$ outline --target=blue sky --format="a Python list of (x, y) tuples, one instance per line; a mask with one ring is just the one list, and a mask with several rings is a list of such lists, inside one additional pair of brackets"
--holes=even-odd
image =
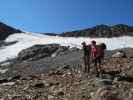
[(110, 25), (119, 24), (125, 24), (132, 25), (133, 27), (133, 0), (0, 0), (0, 21), (17, 28), (21, 29), (25, 31), (34, 32), (54, 32), (59, 33), (67, 31), (76, 30), (87, 28), (100, 24), (106, 24)]

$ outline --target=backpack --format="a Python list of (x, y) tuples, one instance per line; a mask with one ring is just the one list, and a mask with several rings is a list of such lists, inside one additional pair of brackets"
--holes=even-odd
[(91, 46), (91, 56), (94, 58), (96, 58), (97, 54), (97, 50), (95, 46)]

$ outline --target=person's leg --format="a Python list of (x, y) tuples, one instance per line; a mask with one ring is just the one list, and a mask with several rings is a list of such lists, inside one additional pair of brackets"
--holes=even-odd
[(87, 70), (87, 59), (85, 55), (84, 57), (84, 72), (88, 71)]
[(97, 63), (97, 58), (94, 59), (94, 64), (95, 72), (97, 73), (98, 72)]
[(95, 59), (95, 65), (94, 63), (95, 69), (96, 77), (99, 77), (100, 75), (98, 67), (98, 58)]
[(99, 65), (99, 76), (102, 77), (103, 77), (103, 73), (102, 64), (102, 58), (99, 57), (98, 61)]
[(87, 71), (89, 74), (90, 70), (90, 60), (88, 55), (87, 60)]
[(97, 61), (98, 59), (98, 64), (99, 68), (98, 68), (100, 73), (101, 69), (101, 58), (99, 56), (98, 58)]

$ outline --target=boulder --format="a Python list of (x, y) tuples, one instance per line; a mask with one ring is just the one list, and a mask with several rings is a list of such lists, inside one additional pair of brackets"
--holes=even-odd
[(57, 49), (59, 50), (57, 50), (50, 56), (52, 57), (61, 56), (68, 53), (69, 52), (67, 52), (69, 47), (61, 46)]
[(79, 51), (80, 49), (76, 47), (73, 47), (68, 49), (71, 51)]
[(44, 88), (44, 83), (40, 82), (41, 83), (37, 83), (33, 85), (33, 87), (38, 88)]
[(18, 41), (9, 42), (1, 41), (0, 42), (0, 47), (7, 46), (9, 46), (17, 43)]
[(16, 60), (21, 61), (28, 60), (32, 61), (30, 60), (36, 60), (44, 57), (48, 57), (52, 55), (54, 52), (58, 50), (59, 46), (58, 44), (49, 44), (47, 45), (35, 45), (29, 48), (22, 50), (18, 55), (18, 59)]
[(0, 74), (5, 74), (8, 70), (9, 69), (0, 69)]
[(126, 57), (126, 53), (123, 51), (119, 51), (115, 53), (111, 56), (114, 58), (121, 58)]
[(20, 61), (31, 61), (38, 60), (42, 58), (49, 57), (54, 57), (63, 55), (67, 54), (68, 49), (69, 51), (68, 47), (62, 46), (61, 46), (58, 44), (48, 44), (46, 45), (35, 45), (29, 48), (22, 50), (18, 55), (18, 56), (17, 60)]
[(113, 90), (109, 88), (103, 87), (105, 88), (99, 88), (96, 92), (94, 96), (93, 96), (91, 100), (120, 100), (114, 92), (113, 94)]
[(131, 61), (129, 65), (130, 65), (128, 69), (121, 73), (123, 74), (123, 73), (127, 75), (128, 76), (133, 77), (133, 61)]
[(15, 85), (15, 82), (6, 82), (8, 83), (3, 83), (2, 86), (11, 86)]

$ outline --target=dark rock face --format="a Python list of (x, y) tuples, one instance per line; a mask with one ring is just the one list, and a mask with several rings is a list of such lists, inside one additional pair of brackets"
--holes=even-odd
[(28, 60), (32, 61), (33, 60), (37, 60), (42, 58), (49, 57), (54, 56), (52, 57), (59, 55), (63, 55), (64, 54), (67, 49), (68, 51), (68, 48), (63, 46), (61, 46), (58, 44), (49, 44), (47, 45), (35, 45), (27, 49), (22, 50), (18, 55), (18, 61)]
[(28, 60), (34, 60), (44, 57), (52, 56), (50, 55), (53, 54), (59, 47), (59, 45), (57, 44), (51, 44), (49, 45), (36, 45), (31, 47), (27, 49), (22, 50), (18, 55), (18, 59), (19, 61)]
[(11, 27), (1, 22), (0, 23), (0, 40), (4, 40), (5, 39), (10, 35), (14, 33), (19, 33), (23, 32), (19, 30)]
[(98, 25), (94, 27), (82, 30), (69, 32), (62, 33), (60, 36), (67, 37), (82, 37), (80, 36), (85, 37), (114, 37), (126, 35), (131, 36), (133, 36), (133, 27), (126, 25), (122, 24), (118, 24), (118, 25), (111, 26), (103, 25)]
[(42, 34), (50, 36), (58, 36), (60, 34), (52, 33), (40, 33)]
[(61, 46), (57, 49), (59, 50), (57, 50), (50, 56), (52, 57), (61, 56), (66, 54), (69, 53), (69, 47)]
[(18, 42), (16, 41), (10, 42), (0, 41), (0, 47), (5, 46), (9, 46), (14, 44)]

